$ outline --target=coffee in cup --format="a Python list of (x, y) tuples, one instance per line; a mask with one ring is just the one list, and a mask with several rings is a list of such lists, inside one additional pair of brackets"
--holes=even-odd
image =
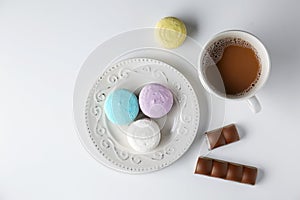
[(255, 92), (262, 87), (268, 78), (270, 67), (270, 61), (269, 56), (263, 44), (253, 35), (243, 31), (226, 31), (218, 34), (206, 44), (202, 53), (201, 53), (199, 66), (198, 70), (200, 79), (205, 88), (210, 92), (215, 94), (220, 97), (226, 99), (233, 99), (238, 100), (247, 99), (252, 109), (257, 113), (261, 108), (258, 100), (255, 96)]
[(254, 87), (259, 78), (261, 70), (261, 65), (259, 56), (256, 49), (252, 45), (246, 41), (240, 38), (228, 37), (215, 42), (208, 47), (206, 54), (213, 60), (213, 64), (210, 66), (206, 66), (206, 70), (212, 70), (208, 68), (216, 67), (219, 72), (223, 82), (225, 89), (226, 95), (242, 95), (250, 91), (252, 87)]

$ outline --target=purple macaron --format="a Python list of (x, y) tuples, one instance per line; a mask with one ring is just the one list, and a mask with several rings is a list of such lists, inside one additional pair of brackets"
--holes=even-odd
[(173, 104), (173, 97), (172, 93), (169, 89), (162, 85), (154, 83), (147, 85), (143, 87), (139, 95), (139, 103), (141, 111), (147, 116), (151, 118), (160, 118), (167, 114), (171, 109)]

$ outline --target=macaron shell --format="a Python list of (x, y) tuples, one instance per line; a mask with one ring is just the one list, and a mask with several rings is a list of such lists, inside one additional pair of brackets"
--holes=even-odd
[(105, 102), (104, 107), (105, 112), (107, 117), (112, 123), (120, 125), (124, 125), (129, 123), (133, 121), (136, 117), (137, 116), (139, 111), (139, 107), (137, 98), (134, 93), (124, 89), (120, 89), (114, 91), (110, 93)]
[(140, 108), (145, 115), (151, 118), (160, 118), (167, 114), (171, 109), (173, 104), (173, 97), (172, 93), (169, 89), (162, 85), (153, 83), (154, 84), (149, 84), (144, 87), (141, 91), (139, 96), (139, 100)]

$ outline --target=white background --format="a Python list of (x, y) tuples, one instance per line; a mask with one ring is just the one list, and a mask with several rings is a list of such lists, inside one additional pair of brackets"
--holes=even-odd
[[(300, 25), (300, 3), (296, 1), (263, 1), (259, 0), (243, 1), (234, 0), (219, 1), (191, 0), (143, 1), (139, 0), (123, 1), (110, 0), (102, 1), (52, 0), (46, 1), (30, 0), (26, 1), (0, 0), (0, 189), (0, 200), (83, 199), (147, 199), (225, 199), (284, 199), (293, 200), (300, 199), (300, 158), (299, 154), (300, 140), (299, 128), (300, 124), (300, 97), (299, 93), (300, 75)], [(268, 82), (258, 95), (263, 105), (263, 111), (256, 115), (252, 114), (245, 102), (227, 102), (225, 123), (237, 123), (242, 133), (241, 141), (213, 152), (211, 156), (216, 158), (253, 165), (259, 167), (260, 177), (255, 187), (211, 178), (193, 174), (195, 163), (199, 153), (199, 138), (194, 142), (190, 150), (178, 161), (166, 169), (146, 175), (128, 175), (113, 171), (97, 163), (85, 150), (80, 143), (73, 124), (72, 107), (72, 97), (75, 80), (81, 65), (93, 49), (113, 35), (136, 28), (151, 27), (161, 18), (170, 15), (179, 17), (187, 23), (192, 37), (202, 44), (216, 33), (228, 29), (242, 29), (254, 33), (264, 42), (270, 53), (272, 64), (272, 72)]]

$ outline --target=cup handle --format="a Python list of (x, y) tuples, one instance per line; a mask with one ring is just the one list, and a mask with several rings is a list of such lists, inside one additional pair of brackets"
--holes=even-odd
[(255, 95), (251, 97), (247, 100), (250, 108), (254, 113), (256, 113), (260, 112), (262, 108), (260, 103), (257, 97)]

